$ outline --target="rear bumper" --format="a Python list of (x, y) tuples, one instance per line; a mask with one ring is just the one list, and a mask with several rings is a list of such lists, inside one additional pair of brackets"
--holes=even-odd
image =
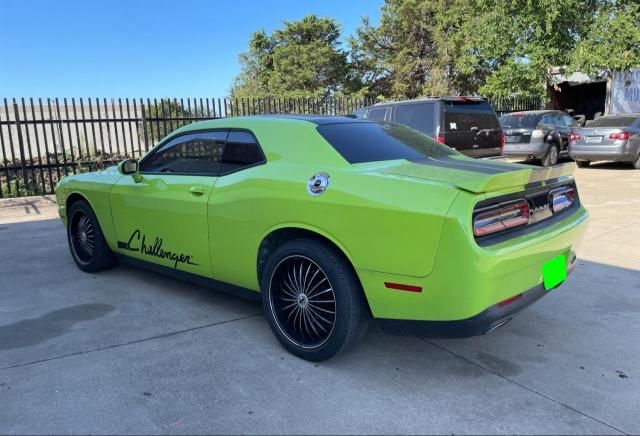
[(569, 149), (569, 154), (573, 159), (596, 161), (600, 160), (619, 161), (633, 161), (637, 158), (640, 151), (639, 147), (628, 144), (612, 145), (580, 145), (570, 144)]
[(504, 146), (501, 154), (504, 156), (513, 157), (530, 157), (532, 156), (537, 159), (542, 159), (547, 153), (549, 144), (542, 142), (538, 143), (535, 142), (531, 143), (506, 143)]
[[(472, 216), (474, 195), (461, 194), (452, 206), (443, 228), (433, 269), (429, 275), (424, 277), (406, 276), (376, 271), (356, 269), (374, 319), (383, 319), (434, 322), (454, 322), (472, 318), (503, 301), (535, 288), (543, 283), (542, 269), (546, 262), (561, 255), (566, 256), (568, 270), (586, 229), (588, 214), (580, 204), (557, 220), (551, 219), (538, 225), (534, 225), (526, 232), (483, 246), (474, 241), (467, 217)], [(386, 282), (410, 285), (421, 289), (415, 293), (386, 288)]]
[[(540, 284), (520, 294), (515, 300), (503, 305), (497, 304), (472, 317), (460, 320), (450, 321), (422, 321), (391, 319), (376, 319), (377, 323), (384, 332), (389, 334), (414, 336), (426, 338), (463, 338), (486, 334), (508, 323), (515, 314), (523, 310), (537, 301), (549, 292)], [(576, 262), (574, 255), (568, 269), (568, 274), (572, 272)]]

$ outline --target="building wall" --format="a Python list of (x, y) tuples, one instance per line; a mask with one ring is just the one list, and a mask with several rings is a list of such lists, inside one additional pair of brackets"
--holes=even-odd
[(611, 91), (611, 113), (626, 113), (633, 112), (640, 113), (640, 68), (622, 72), (614, 72), (612, 80)]

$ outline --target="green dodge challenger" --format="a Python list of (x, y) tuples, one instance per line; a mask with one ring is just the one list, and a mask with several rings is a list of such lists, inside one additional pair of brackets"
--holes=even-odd
[(576, 247), (584, 234), (588, 213), (581, 204), (572, 174), (573, 164), (544, 168), (468, 158), (415, 130), (401, 125), (329, 116), (260, 116), (221, 119), (190, 124), (172, 133), (139, 160), (128, 160), (104, 171), (74, 175), (63, 179), (56, 188), (59, 213), (66, 226), (71, 254), (80, 270), (94, 272), (114, 266), (118, 259), (218, 289), (261, 298), (272, 331), (285, 348), (297, 356), (314, 361), (327, 359), (361, 339), (372, 317), (386, 332), (435, 337), (465, 337), (487, 333), (509, 322), (514, 314), (561, 284), (574, 267)]

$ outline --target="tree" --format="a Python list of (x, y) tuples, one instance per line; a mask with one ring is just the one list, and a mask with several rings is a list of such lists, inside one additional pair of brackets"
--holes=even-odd
[(578, 40), (575, 49), (570, 65), (573, 70), (578, 70), (588, 74), (592, 74), (604, 70), (611, 72), (617, 70), (622, 71), (640, 66), (640, 19), (640, 4), (635, 1), (626, 1), (607, 0), (597, 12), (594, 19), (585, 35)]
[[(511, 0), (477, 0), (480, 8), (480, 18), (486, 21), (475, 35), (474, 42), (482, 46), (480, 40), (490, 38), (495, 45), (484, 45), (480, 58), (498, 61), (489, 64), (492, 68), (486, 75), (485, 83), (478, 88), (481, 93), (494, 96), (503, 97), (515, 94), (528, 97), (544, 97), (546, 79), (549, 68), (567, 64), (572, 55), (577, 40), (587, 34), (595, 13), (602, 5), (602, 0), (529, 0), (524, 2)], [(498, 34), (491, 38), (490, 32)]]
[(380, 24), (375, 28), (365, 18), (362, 25), (356, 32), (356, 36), (349, 40), (352, 60), (369, 92), (395, 98), (405, 97), (412, 98), (422, 95), (446, 92), (450, 87), (447, 74), (450, 64), (450, 49), (452, 45), (447, 33), (451, 26), (456, 27), (456, 20), (448, 20), (456, 14), (452, 11), (442, 12), (446, 8), (455, 9), (464, 8), (465, 2), (461, 0), (444, 0), (440, 1), (422, 0), (386, 0), (381, 10)]
[(544, 95), (546, 75), (549, 67), (566, 64), (572, 56), (577, 42), (586, 38), (591, 31), (596, 13), (615, 0), (385, 0), (381, 10), (380, 25), (373, 27), (366, 19), (350, 41), (355, 67), (362, 69), (361, 75), (369, 92), (379, 92), (386, 96), (411, 98), (433, 94), (480, 93), (492, 96), (507, 96), (515, 94), (539, 97)]
[(270, 35), (261, 30), (253, 34), (249, 43), (249, 51), (240, 55), (242, 70), (235, 80), (230, 93), (235, 97), (276, 95), (285, 97), (308, 96), (323, 97), (342, 92), (350, 86), (350, 78), (347, 57), (347, 53), (340, 48), (340, 26), (331, 18), (320, 18), (315, 15), (309, 15), (298, 21), (284, 22), (284, 28), (276, 30)]

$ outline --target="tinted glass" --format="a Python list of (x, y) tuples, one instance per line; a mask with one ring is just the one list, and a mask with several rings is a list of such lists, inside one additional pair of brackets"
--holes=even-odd
[(444, 132), (470, 131), (472, 127), (476, 127), (480, 130), (487, 129), (499, 129), (500, 125), (497, 117), (491, 106), (486, 102), (482, 101), (478, 102), (469, 101), (461, 102), (452, 102), (444, 101)]
[(366, 114), (366, 109), (361, 109), (353, 112), (353, 115), (358, 118), (364, 118)]
[(562, 115), (562, 119), (564, 120), (564, 125), (567, 126), (571, 127), (574, 126), (574, 119), (571, 117), (567, 115)]
[(141, 163), (141, 172), (155, 172), (185, 174), (218, 175), (219, 167), (227, 132), (218, 131), (216, 132), (201, 132), (182, 135), (168, 142)]
[(543, 116), (541, 122), (546, 125), (555, 125), (556, 123), (555, 117), (553, 115), (549, 114)]
[(341, 123), (322, 125), (317, 128), (320, 134), (342, 155), (344, 159), (353, 164), (357, 163), (400, 159), (413, 160), (448, 156), (457, 153), (450, 148), (435, 141), (428, 136), (418, 131), (402, 125), (393, 123)]
[(373, 120), (376, 121), (383, 121), (385, 118), (386, 113), (388, 108), (384, 107), (386, 108), (381, 108), (371, 109), (368, 114), (367, 119)]
[(422, 103), (420, 104), (404, 104), (396, 106), (395, 111), (395, 121), (399, 123), (404, 124), (431, 136), (435, 136), (435, 118), (434, 113), (436, 105), (433, 103)]
[(500, 124), (505, 128), (535, 128), (540, 122), (542, 117), (539, 115), (532, 115), (507, 114), (500, 117)]
[(265, 161), (264, 157), (260, 148), (252, 134), (242, 131), (230, 131), (227, 140), (227, 144), (221, 158), (221, 174), (224, 174), (235, 171), (243, 167), (251, 166)]
[(632, 125), (638, 117), (632, 116), (604, 116), (589, 122), (589, 127), (614, 127), (619, 128), (628, 127)]

